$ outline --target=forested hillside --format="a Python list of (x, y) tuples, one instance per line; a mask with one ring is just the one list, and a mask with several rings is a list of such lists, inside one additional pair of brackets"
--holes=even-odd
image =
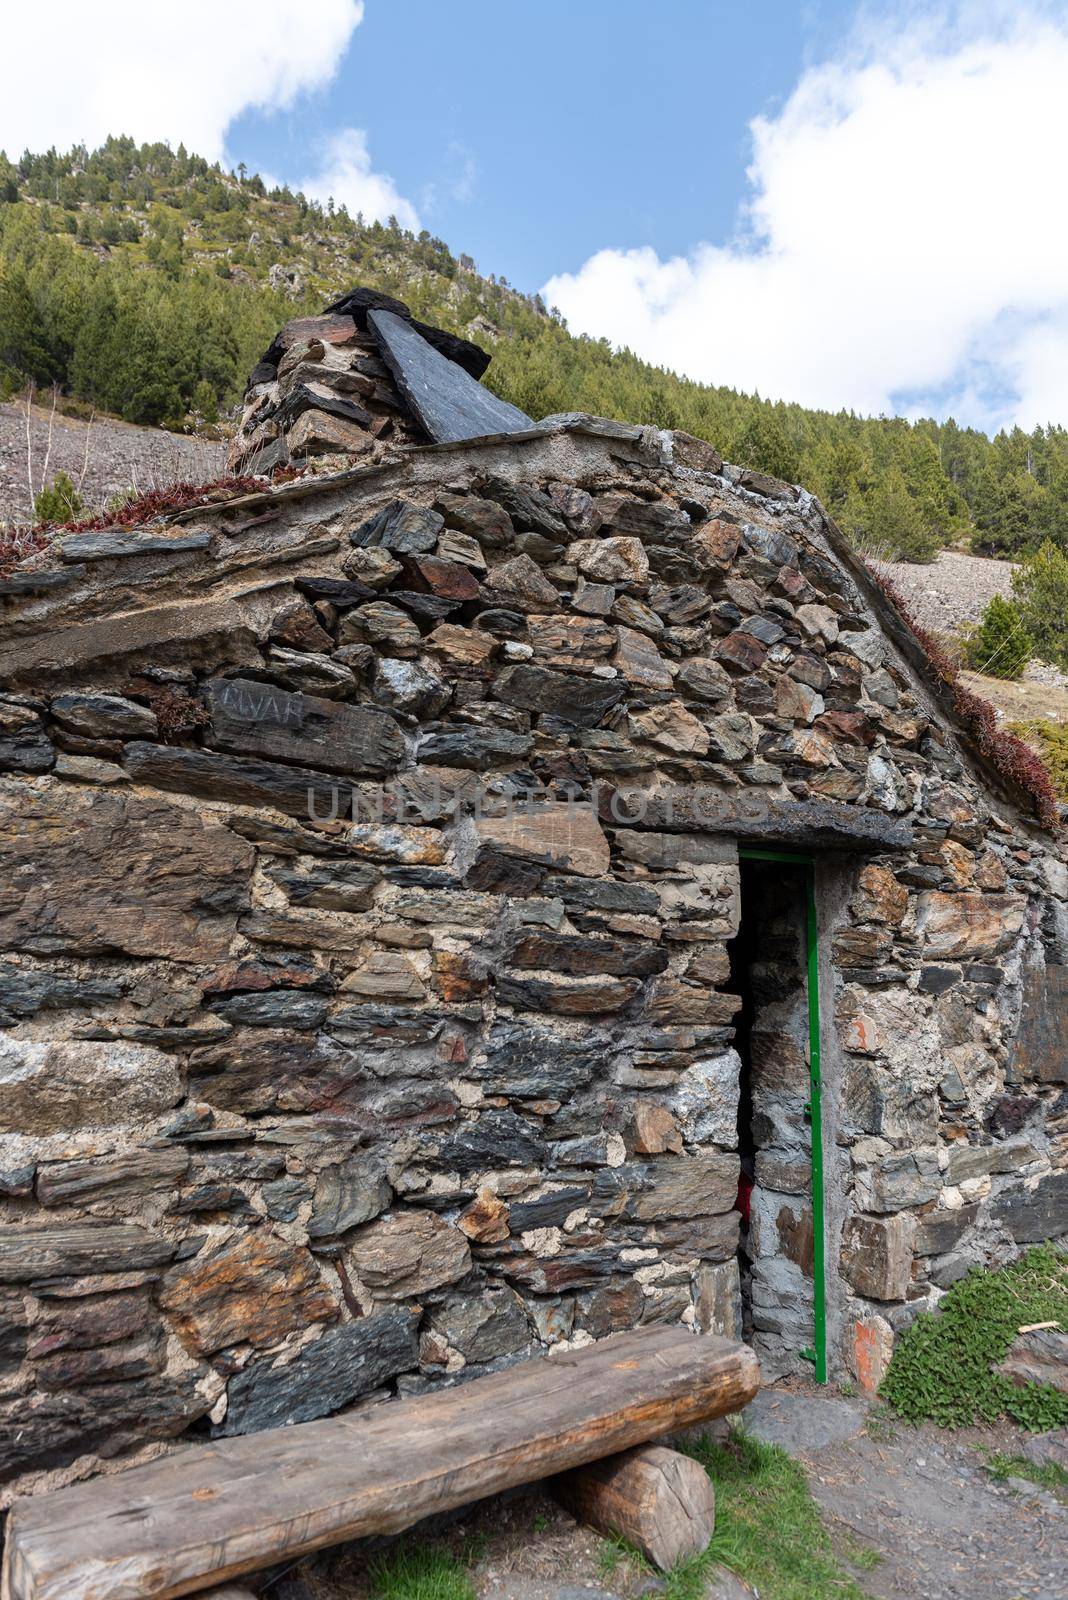
[(360, 281), (403, 297), (420, 318), (474, 338), (495, 352), (487, 384), (534, 416), (572, 409), (687, 429), (712, 441), (726, 457), (814, 488), (862, 548), (890, 556), (927, 560), (942, 544), (965, 543), (985, 554), (1014, 554), (1035, 549), (1047, 538), (1068, 551), (1068, 433), (1060, 426), (988, 437), (955, 424), (824, 413), (684, 380), (597, 341), (573, 335), (538, 297), (522, 294), (430, 236), (351, 217), (245, 173), (230, 174), (185, 151), (115, 137), (100, 150), (0, 158), (0, 399), (33, 382), (134, 422), (190, 428), (225, 415), (240, 398), (246, 374), (280, 324)]

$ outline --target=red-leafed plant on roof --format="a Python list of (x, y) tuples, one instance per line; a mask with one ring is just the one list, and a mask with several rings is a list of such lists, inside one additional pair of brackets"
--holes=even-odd
[(1059, 801), (1048, 771), (1038, 754), (1020, 738), (998, 727), (996, 709), (991, 703), (967, 689), (959, 680), (959, 670), (940, 639), (916, 620), (897, 587), (871, 563), (865, 563), (871, 578), (898, 612), (917, 640), (932, 670), (933, 676), (950, 690), (954, 711), (967, 726), (978, 751), (1005, 780), (1021, 788), (1032, 797), (1037, 818), (1044, 828), (1055, 829), (1059, 820)]
[[(0, 573), (48, 546), (56, 536), (106, 530), (113, 527), (131, 528), (145, 525), (173, 512), (187, 509), (201, 503), (216, 504), (236, 496), (263, 491), (268, 485), (266, 479), (247, 476), (223, 476), (201, 484), (179, 482), (144, 493), (116, 508), (63, 524), (40, 524), (32, 528), (14, 530), (0, 537)], [(271, 481), (276, 484), (302, 475), (302, 468), (288, 467), (275, 473)]]

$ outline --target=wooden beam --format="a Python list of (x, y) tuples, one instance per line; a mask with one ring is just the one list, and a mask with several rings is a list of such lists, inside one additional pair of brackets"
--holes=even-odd
[(731, 1340), (692, 1334), (680, 1326), (651, 1326), (609, 1338), (582, 1350), (537, 1359), (459, 1386), (372, 1410), (197, 1446), (129, 1471), (16, 1503), (9, 1514), (2, 1583), (2, 1600), (169, 1600), (341, 1541), (398, 1532), (430, 1513), (450, 1510), (501, 1490), (543, 1478), (673, 1431), (742, 1408), (757, 1392), (760, 1372), (753, 1351)]
[(715, 1527), (715, 1495), (708, 1474), (698, 1462), (666, 1446), (647, 1445), (588, 1464), (550, 1480), (550, 1492), (574, 1517), (604, 1535), (620, 1535), (663, 1571), (707, 1549)]

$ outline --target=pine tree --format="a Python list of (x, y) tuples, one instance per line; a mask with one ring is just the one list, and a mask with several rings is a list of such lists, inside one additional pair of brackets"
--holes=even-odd
[(735, 464), (755, 469), (790, 483), (798, 482), (801, 473), (799, 454), (789, 440), (771, 408), (765, 405), (755, 405), (744, 425), (731, 442), (730, 453)]
[[(972, 539), (973, 548), (986, 555), (1004, 555), (1024, 548), (1037, 536), (1041, 523), (1046, 493), (1027, 471), (1002, 468), (995, 458), (988, 463), (981, 478), (973, 511), (976, 531)], [(1009, 453), (1002, 435), (995, 441), (996, 455), (1003, 458)]]
[(899, 467), (893, 466), (885, 472), (867, 502), (864, 525), (867, 537), (874, 549), (883, 553), (885, 559), (919, 563), (933, 562), (938, 550), (938, 541), (933, 531), (928, 527)]
[(1020, 676), (1033, 651), (1033, 641), (1025, 626), (1018, 605), (995, 593), (985, 610), (981, 621), (966, 638), (967, 663), (974, 671), (998, 678), (1012, 680)]
[(1046, 662), (1068, 670), (1068, 558), (1050, 541), (1046, 541), (1037, 552), (1019, 564), (1012, 576), (1012, 590), (1024, 625), (1032, 636), (1035, 655)]

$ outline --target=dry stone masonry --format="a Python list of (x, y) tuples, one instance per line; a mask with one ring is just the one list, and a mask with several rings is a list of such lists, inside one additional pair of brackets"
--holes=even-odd
[(344, 309), (282, 330), (272, 371), (257, 369), (237, 453), (245, 466), (337, 446), (345, 470), (274, 486), (143, 529), (72, 535), (0, 587), (0, 1437), (8, 1496), (111, 1465), (185, 1435), (239, 1434), (466, 1378), (529, 1354), (657, 1320), (749, 1334), (769, 1374), (800, 1369), (798, 1346), (811, 1340), (812, 1210), (799, 935), (785, 883), (739, 864), (740, 843), (815, 853), (821, 959), (829, 1329), (832, 1369), (875, 1383), (896, 1333), (968, 1268), (1068, 1230), (1068, 873), (1056, 843), (976, 761), (907, 632), (810, 495), (724, 463), (696, 438), (573, 415), (482, 438), (427, 444), (354, 316)]

